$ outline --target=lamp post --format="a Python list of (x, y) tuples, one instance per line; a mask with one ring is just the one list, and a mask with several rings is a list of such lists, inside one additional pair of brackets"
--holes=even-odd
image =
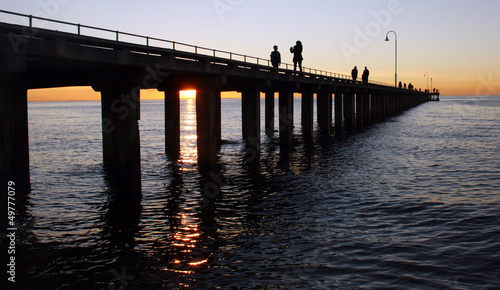
[(430, 93), (429, 86), (429, 75), (426, 71), (426, 73), (424, 73), (424, 77), (427, 77), (427, 92)]
[(395, 31), (392, 30), (387, 32), (385, 41), (389, 41), (388, 34), (392, 32), (395, 36), (395, 87), (397, 87), (397, 35)]

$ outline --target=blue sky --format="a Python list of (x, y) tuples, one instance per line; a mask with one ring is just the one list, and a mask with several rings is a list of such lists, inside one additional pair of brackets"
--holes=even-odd
[[(304, 66), (347, 74), (355, 64), (359, 67), (369, 66), (373, 80), (394, 83), (394, 34), (389, 34), (390, 42), (384, 41), (387, 30), (395, 30), (398, 36), (398, 79), (425, 89), (427, 80), (423, 74), (428, 72), (434, 83), (445, 94), (500, 94), (500, 38), (498, 32), (500, 25), (500, 1), (488, 0), (475, 1), (463, 0), (450, 1), (404, 0), (341, 1), (331, 0), (289, 1), (233, 0), (148, 0), (138, 1), (24, 0), (2, 0), (0, 9), (50, 18), (162, 38), (265, 58), (268, 58), (274, 44), (279, 45), (283, 60), (291, 64), (292, 57), (288, 50), (298, 39), (304, 43)], [(0, 21), (13, 21), (1, 14)]]

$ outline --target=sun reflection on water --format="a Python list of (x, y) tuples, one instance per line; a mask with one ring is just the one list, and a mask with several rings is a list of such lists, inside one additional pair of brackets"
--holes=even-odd
[[(180, 161), (184, 164), (188, 164), (194, 166), (197, 164), (198, 153), (197, 150), (196, 112), (195, 99), (191, 98), (190, 99), (186, 99), (183, 107), (181, 111), (181, 156)], [(187, 171), (194, 170), (194, 168), (183, 168), (180, 170)]]
[(195, 103), (195, 99), (186, 99), (185, 108), (184, 107), (185, 112), (184, 112), (182, 128), (183, 129), (187, 131), (196, 131), (196, 120)]
[[(162, 267), (162, 271), (172, 272), (185, 275), (194, 273), (206, 267), (209, 261), (207, 252), (203, 248), (203, 231), (200, 230), (200, 220), (194, 207), (191, 207), (192, 197), (186, 196), (186, 200), (180, 204), (178, 204), (179, 212), (175, 214), (176, 223), (172, 230), (172, 235), (170, 239), (169, 253), (166, 257), (167, 266)], [(181, 163), (179, 170), (185, 172), (196, 172), (198, 155), (197, 148), (197, 134), (196, 105), (195, 98), (185, 98), (181, 110), (181, 118), (180, 122), (181, 130), (181, 149), (179, 162)]]
[(208, 262), (208, 258), (203, 256), (203, 251), (199, 248), (202, 239), (201, 232), (199, 229), (198, 219), (192, 214), (180, 214), (180, 224), (173, 234), (172, 247), (177, 254), (172, 259), (168, 266), (163, 268), (162, 270), (172, 272), (184, 274), (191, 274), (196, 272), (196, 270), (202, 269)]

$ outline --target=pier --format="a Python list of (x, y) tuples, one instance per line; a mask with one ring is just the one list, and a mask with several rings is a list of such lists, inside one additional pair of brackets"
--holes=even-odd
[(438, 92), (432, 92), (434, 93), (429, 93), (429, 101), (438, 101), (440, 100), (439, 96), (440, 98), (440, 93)]
[[(208, 172), (215, 167), (221, 140), (221, 91), (236, 91), (241, 93), (242, 117), (242, 136), (248, 147), (260, 151), (260, 94), (265, 93), (265, 133), (272, 136), (274, 132), (274, 113), (277, 105), (279, 113), (279, 142), (282, 150), (291, 148), (293, 127), (293, 94), (300, 93), (302, 103), (301, 120), (303, 139), (313, 137), (313, 101), (317, 101), (317, 122), (321, 134), (328, 136), (335, 131), (353, 131), (368, 124), (379, 121), (430, 100), (431, 94), (399, 88), (375, 81), (364, 82), (352, 80), (350, 76), (305, 67), (302, 72), (293, 71), (291, 64), (282, 64), (280, 68), (273, 68), (269, 60), (251, 56), (106, 29), (46, 19), (4, 11), (0, 12), (21, 18), (27, 25), (0, 23), (0, 117), (1, 121), (0, 140), (0, 172), (3, 184), (13, 180), (20, 191), (30, 192), (27, 93), (28, 89), (74, 86), (89, 86), (101, 93), (102, 117), (103, 163), (118, 178), (117, 184), (128, 192), (141, 192), (140, 142), (138, 122), (140, 118), (140, 89), (156, 89), (165, 93), (165, 152), (174, 159), (179, 155), (180, 141), (180, 113), (179, 90), (196, 89), (196, 98), (198, 165), (201, 172)], [(34, 27), (32, 22), (37, 19), (64, 26), (64, 32)], [(91, 36), (96, 33), (110, 35), (106, 38)], [(275, 105), (275, 93), (279, 93), (279, 101)]]

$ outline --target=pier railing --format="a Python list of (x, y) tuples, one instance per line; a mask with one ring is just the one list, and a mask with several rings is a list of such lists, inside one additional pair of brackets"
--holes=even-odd
[[(200, 55), (216, 57), (235, 61), (239, 61), (250, 64), (267, 66), (271, 67), (270, 60), (252, 56), (221, 50), (215, 49), (179, 42), (153, 37), (136, 34), (92, 26), (51, 19), (8, 11), (0, 10), (0, 13), (20, 18), (21, 23), (15, 23), (33, 28), (47, 29), (47, 22), (58, 25), (57, 28), (63, 30), (56, 30), (83, 36), (96, 37), (121, 42), (142, 45), (149, 47), (169, 49), (176, 51), (192, 53)], [(337, 79), (352, 80), (351, 76), (313, 68), (303, 67), (303, 73), (313, 75), (329, 77)], [(284, 63), (280, 65), (285, 68), (276, 70), (292, 70), (294, 64)], [(368, 81), (372, 84), (387, 86), (393, 86), (386, 83), (375, 81)]]

